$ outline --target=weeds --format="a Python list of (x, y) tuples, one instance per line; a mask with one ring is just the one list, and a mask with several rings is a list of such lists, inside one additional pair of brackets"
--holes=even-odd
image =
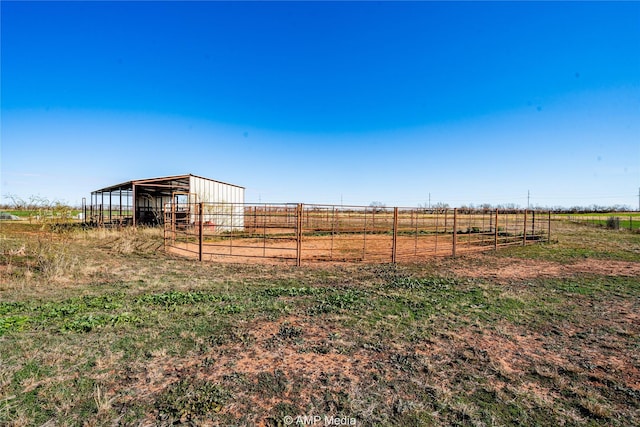
[(333, 291), (317, 299), (314, 306), (309, 310), (310, 314), (314, 314), (331, 313), (350, 309), (354, 309), (363, 304), (364, 304), (364, 297), (365, 293), (361, 291), (350, 289), (343, 291)]
[(286, 377), (285, 373), (281, 370), (276, 369), (273, 373), (264, 371), (257, 374), (257, 381), (253, 388), (254, 391), (269, 397), (276, 396), (283, 394), (287, 388), (289, 382)]
[(134, 301), (138, 304), (147, 304), (160, 305), (166, 308), (174, 306), (189, 304), (195, 304), (203, 302), (219, 302), (225, 300), (223, 297), (206, 292), (200, 291), (169, 291), (157, 294), (147, 295), (139, 297)]
[[(44, 234), (36, 227), (18, 223), (3, 229), (0, 304), (0, 425), (173, 425), (284, 425), (285, 417), (303, 414), (355, 418), (358, 425), (640, 425), (636, 387), (640, 329), (635, 321), (640, 293), (637, 277), (583, 272), (561, 276), (499, 279), (496, 272), (472, 280), (456, 273), (509, 257), (553, 261), (569, 271), (574, 260), (595, 257), (605, 264), (610, 259), (640, 262), (640, 241), (637, 235), (576, 227), (561, 235), (561, 244), (515, 247), (496, 253), (416, 265), (364, 265), (293, 269), (193, 262), (151, 253), (158, 236), (145, 229), (136, 233), (80, 229)], [(59, 260), (37, 261), (38, 244), (43, 251), (63, 249)]]
[(441, 292), (445, 292), (449, 290), (457, 284), (456, 279), (437, 277), (424, 278), (404, 277), (395, 277), (387, 286), (390, 288), (394, 288), (414, 290), (422, 290), (426, 289), (432, 291)]
[(115, 327), (124, 324), (141, 322), (140, 318), (130, 313), (123, 313), (115, 315), (98, 315), (90, 314), (81, 316), (64, 322), (61, 329), (64, 331), (85, 332), (89, 332), (95, 329), (107, 326)]
[(18, 316), (8, 316), (0, 319), (0, 336), (10, 332), (18, 332), (22, 330), (27, 328), (31, 320), (28, 316), (16, 315)]
[(221, 411), (225, 403), (232, 395), (220, 385), (197, 379), (183, 379), (169, 386), (166, 391), (159, 395), (156, 400), (155, 407), (157, 411), (159, 420), (173, 424), (202, 421)]
[(319, 288), (305, 287), (272, 287), (262, 290), (261, 294), (272, 297), (277, 297), (281, 296), (294, 297), (302, 296), (315, 295), (323, 292), (323, 290)]
[(302, 328), (290, 325), (287, 321), (281, 325), (279, 330), (277, 336), (282, 339), (294, 339), (302, 335)]
[(99, 415), (105, 415), (109, 413), (112, 408), (112, 406), (114, 399), (113, 397), (107, 397), (104, 392), (100, 385), (96, 384), (94, 388), (94, 392), (93, 396), (96, 407), (97, 413)]

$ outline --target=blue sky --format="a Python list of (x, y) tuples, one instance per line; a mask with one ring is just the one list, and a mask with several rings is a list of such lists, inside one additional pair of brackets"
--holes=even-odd
[(26, 198), (37, 195), (78, 205), (92, 190), (131, 179), (190, 173), (245, 186), (247, 202), (295, 202), (367, 205), (375, 200), (393, 207), (442, 202), (455, 206), (486, 203), (526, 205), (529, 190), (532, 205), (637, 205), (640, 182), (640, 2), (405, 2), (239, 2), (1, 2), (1, 192)]

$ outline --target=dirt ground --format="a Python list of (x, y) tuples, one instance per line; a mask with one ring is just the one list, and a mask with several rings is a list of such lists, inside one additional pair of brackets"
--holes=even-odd
[(590, 274), (608, 276), (640, 277), (640, 263), (613, 260), (591, 259), (578, 260), (572, 263), (564, 263), (541, 260), (510, 258), (493, 258), (489, 260), (485, 257), (482, 264), (475, 264), (471, 269), (468, 263), (448, 266), (448, 270), (457, 277), (484, 278), (501, 281), (523, 280), (541, 278), (564, 278), (573, 276), (577, 274)]
[[(356, 236), (305, 236), (302, 241), (302, 252), (301, 259), (302, 263), (327, 262), (390, 262), (392, 258), (392, 237), (384, 235), (358, 235)], [(269, 239), (242, 239), (219, 241), (205, 241), (203, 245), (203, 260), (207, 261), (244, 263), (248, 262), (271, 263), (283, 262), (289, 264), (296, 262), (296, 239)], [(396, 257), (397, 261), (418, 261), (436, 257), (452, 256), (453, 245), (451, 236), (429, 236), (409, 237), (399, 236), (397, 240)], [(459, 236), (456, 247), (456, 254), (468, 253), (489, 250), (494, 247), (492, 238), (479, 235)], [(178, 255), (197, 258), (199, 250), (198, 243), (183, 242), (177, 241), (166, 248), (169, 252)], [(515, 244), (502, 239), (500, 244)]]

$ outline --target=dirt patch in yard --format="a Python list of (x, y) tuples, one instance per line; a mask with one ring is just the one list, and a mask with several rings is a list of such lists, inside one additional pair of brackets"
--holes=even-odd
[[(240, 418), (243, 413), (256, 412), (266, 414), (277, 403), (283, 401), (309, 405), (318, 389), (329, 393), (336, 393), (342, 390), (363, 386), (362, 376), (375, 371), (374, 365), (375, 359), (368, 351), (359, 348), (344, 355), (339, 349), (353, 349), (353, 342), (337, 333), (337, 329), (329, 325), (292, 316), (276, 321), (252, 321), (242, 325), (242, 331), (248, 331), (242, 338), (236, 337), (231, 342), (216, 346), (203, 353), (175, 357), (161, 356), (138, 371), (126, 387), (142, 391), (135, 398), (149, 399), (166, 389), (173, 383), (185, 378), (195, 378), (235, 388), (234, 392), (236, 403), (226, 406), (221, 412)], [(265, 425), (263, 420), (253, 420), (258, 425)], [(334, 332), (337, 338), (328, 338)]]
[(590, 274), (606, 276), (640, 277), (640, 263), (623, 261), (594, 259), (586, 259), (570, 263), (562, 263), (549, 261), (512, 258), (499, 258), (489, 259), (483, 256), (482, 263), (466, 263), (449, 266), (449, 271), (458, 277), (479, 278), (484, 278), (501, 281), (522, 280), (541, 278), (558, 278), (569, 277), (579, 274)]

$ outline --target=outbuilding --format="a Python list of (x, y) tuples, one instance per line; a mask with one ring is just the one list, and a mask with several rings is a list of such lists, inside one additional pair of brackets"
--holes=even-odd
[(180, 207), (188, 207), (198, 203), (203, 203), (209, 206), (216, 205), (224, 205), (231, 213), (236, 212), (234, 224), (242, 217), (245, 192), (244, 187), (194, 175), (189, 174), (146, 179), (133, 180), (99, 189), (92, 192), (90, 206), (84, 206), (84, 217), (90, 222), (102, 225), (158, 225), (164, 222), (165, 214)]

